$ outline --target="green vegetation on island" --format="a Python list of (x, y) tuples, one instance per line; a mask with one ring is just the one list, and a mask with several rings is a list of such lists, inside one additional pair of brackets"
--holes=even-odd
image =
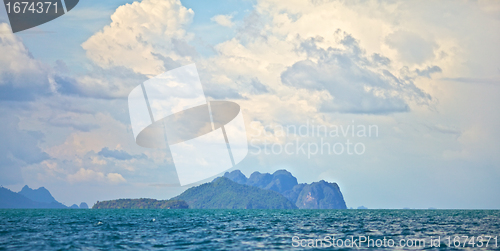
[(239, 184), (224, 177), (220, 177), (211, 182), (203, 184), (199, 186), (190, 188), (180, 195), (172, 199), (183, 200), (189, 204), (190, 208), (201, 209), (296, 209), (297, 207), (281, 194), (271, 190), (267, 190), (251, 186)]
[(291, 173), (286, 170), (278, 170), (272, 174), (256, 172), (252, 173), (249, 178), (248, 178), (238, 170), (224, 173), (224, 177), (240, 184), (275, 191), (281, 194), (300, 209), (347, 209), (344, 199), (339, 187), (336, 183), (327, 182), (323, 180), (309, 184), (298, 184), (297, 180)]
[(185, 209), (189, 208), (188, 204), (182, 200), (161, 200), (141, 198), (142, 199), (122, 199), (97, 202), (91, 209)]

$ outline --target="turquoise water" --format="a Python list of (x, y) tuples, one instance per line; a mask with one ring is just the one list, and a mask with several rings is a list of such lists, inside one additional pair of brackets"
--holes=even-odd
[[(352, 240), (363, 240), (369, 237), (374, 247), (367, 247), (368, 243), (355, 242), (360, 249), (374, 250), (385, 239), (387, 248), (391, 242), (394, 249), (401, 249), (401, 239), (405, 249), (435, 249), (428, 246), (431, 240), (442, 249), (449, 249), (448, 244), (455, 249), (456, 244), (461, 245), (459, 249), (482, 250), (499, 250), (494, 237), (500, 238), (500, 211), (472, 210), (122, 210), (31, 210), (7, 209), (0, 211), (0, 250), (110, 250), (114, 249), (137, 250), (167, 250), (172, 249), (201, 250), (308, 249), (307, 245), (316, 242), (316, 249), (333, 249), (330, 245), (343, 244), (338, 250), (354, 250), (358, 247), (347, 247)], [(465, 236), (474, 237), (474, 241), (462, 247), (465, 237), (453, 244), (455, 236)], [(407, 248), (409, 242), (418, 243), (417, 239), (424, 240), (424, 246)], [(487, 235), (491, 236), (486, 248)], [(480, 242), (482, 247), (478, 248)]]

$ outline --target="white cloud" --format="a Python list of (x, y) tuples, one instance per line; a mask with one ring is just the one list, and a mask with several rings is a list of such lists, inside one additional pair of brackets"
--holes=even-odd
[(231, 15), (217, 15), (213, 17), (212, 16), (211, 20), (222, 26), (229, 27), (235, 26), (232, 20), (233, 16)]
[(418, 35), (414, 33), (402, 31), (397, 31), (390, 34), (386, 37), (386, 44), (390, 47), (396, 50), (399, 55), (399, 58), (403, 61), (412, 64), (421, 64), (434, 59), (435, 55), (434, 50), (438, 46), (433, 42), (429, 42), (424, 39)]
[(184, 7), (179, 0), (146, 0), (120, 6), (111, 17), (112, 22), (101, 31), (95, 34), (81, 45), (86, 51), (88, 57), (101, 67), (106, 68), (117, 66), (129, 68), (137, 73), (153, 76), (163, 72), (167, 69), (177, 66), (193, 56), (193, 51), (186, 41), (190, 40), (192, 36), (185, 31), (185, 26), (191, 22), (194, 14), (192, 10)]
[(382, 57), (377, 54), (368, 57), (355, 39), (348, 34), (344, 34), (340, 39), (340, 44), (345, 49), (338, 49), (330, 47), (322, 50), (318, 45), (321, 41), (321, 37), (303, 42), (299, 48), (308, 54), (308, 58), (295, 63), (280, 75), (283, 84), (299, 88), (325, 90), (331, 95), (331, 99), (321, 104), (320, 111), (325, 112), (368, 113), (381, 113), (404, 112), (409, 111), (409, 101), (415, 101), (421, 104), (430, 103), (431, 97), (413, 84), (412, 77), (405, 74), (391, 73), (388, 69), (389, 60), (381, 60)]
[(56, 84), (53, 79), (53, 74), (51, 68), (40, 61), (34, 59), (19, 37), (13, 34), (7, 23), (0, 23), (0, 55), (2, 55), (0, 58), (0, 100), (32, 100), (37, 96), (49, 95), (56, 91)]
[(94, 157), (91, 157), (91, 162), (92, 164), (101, 165), (106, 165), (107, 163), (107, 161), (106, 160), (96, 156), (92, 156)]
[(123, 183), (127, 181), (121, 176), (123, 175), (116, 173), (108, 173), (106, 177), (109, 182), (114, 184)]
[[(401, 65), (391, 63), (398, 60), (391, 49), (386, 50), (391, 58), (382, 53), (382, 49), (360, 38), (366, 38), (365, 29), (361, 32), (355, 29), (356, 34), (364, 34), (359, 37), (348, 34), (353, 30), (348, 21), (356, 20), (362, 24), (382, 24), (382, 34), (369, 29), (370, 38), (377, 36), (377, 42), (391, 32), (389, 25), (373, 17), (367, 17), (341, 4), (329, 2), (315, 4), (308, 2), (261, 1), (257, 7), (257, 14), (246, 20), (243, 26), (252, 25), (259, 27), (255, 29), (244, 29), (234, 38), (215, 46), (220, 55), (208, 59), (202, 67), (208, 72), (200, 76), (216, 89), (231, 88), (246, 100), (238, 100), (243, 107), (251, 107), (246, 113), (250, 121), (271, 119), (263, 122), (292, 123), (313, 119), (323, 112), (372, 113), (408, 112), (412, 106), (430, 103), (430, 96), (411, 81), (419, 75), (415, 73), (416, 68), (410, 68), (406, 71), (399, 72)], [(261, 83), (266, 92), (259, 92), (252, 88), (252, 79)], [(338, 35), (337, 27), (347, 29), (347, 35)], [(208, 94), (216, 98), (209, 90)], [(317, 25), (327, 23), (332, 25)], [(297, 121), (290, 121), (292, 117)]]
[[(26, 73), (41, 74), (45, 67), (40, 61), (33, 59), (28, 50), (19, 38), (11, 32), (7, 23), (0, 23), (0, 53), (2, 56), (0, 59), (0, 68), (2, 75), (2, 79), (0, 79), (0, 84), (6, 84), (5, 74), (9, 74), (16, 78), (21, 76)], [(16, 84), (22, 84), (26, 85), (29, 84), (18, 80)]]
[(121, 174), (115, 173), (108, 173), (106, 176), (103, 172), (95, 171), (90, 169), (80, 168), (76, 173), (68, 175), (67, 178), (68, 182), (72, 183), (87, 182), (106, 182), (114, 184), (117, 184), (126, 182), (126, 181), (122, 176)]
[(71, 174), (67, 176), (68, 181), (71, 183), (83, 182), (87, 182), (92, 181), (90, 182), (99, 181), (103, 181), (105, 176), (102, 172), (97, 172), (93, 170), (89, 169), (81, 168), (74, 174)]

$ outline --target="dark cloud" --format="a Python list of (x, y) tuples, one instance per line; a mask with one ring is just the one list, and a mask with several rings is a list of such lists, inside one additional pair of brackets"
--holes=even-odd
[(70, 127), (76, 130), (82, 131), (84, 132), (88, 132), (94, 129), (98, 129), (100, 126), (96, 124), (82, 122), (80, 121), (76, 121), (74, 118), (70, 117), (58, 117), (56, 118), (49, 118), (46, 122), (52, 126), (59, 127)]
[(379, 55), (381, 54), (375, 53), (372, 56), (372, 61), (377, 64), (380, 65), (389, 65), (391, 61), (390, 60), (389, 58)]
[[(39, 97), (49, 96), (53, 94), (51, 87), (50, 80), (51, 76), (50, 69), (42, 66), (34, 68), (32, 64), (31, 68), (23, 69), (0, 69), (0, 101), (32, 101)], [(0, 47), (2, 42), (0, 38)]]
[(182, 64), (181, 63), (174, 60), (170, 57), (166, 56), (161, 55), (163, 54), (151, 52), (152, 55), (157, 58), (163, 61), (163, 64), (166, 70), (171, 70), (182, 66)]
[(241, 93), (249, 93), (255, 95), (269, 93), (268, 89), (259, 79), (255, 77), (251, 78), (246, 78), (242, 76), (239, 76), (236, 81), (236, 83), (238, 86), (238, 92)]
[(62, 60), (56, 60), (54, 67), (54, 69), (56, 72), (65, 73), (69, 73), (70, 71), (66, 63)]
[(109, 158), (114, 158), (118, 160), (130, 160), (135, 158), (136, 159), (146, 158), (148, 157), (144, 154), (138, 155), (132, 155), (122, 150), (111, 150), (107, 147), (104, 147), (99, 153), (98, 151), (98, 155)]
[(78, 85), (77, 81), (72, 78), (64, 76), (56, 76), (54, 79), (57, 84), (58, 88), (58, 92), (65, 95), (79, 95), (81, 92), (78, 87)]
[(197, 51), (196, 50), (194, 46), (189, 45), (187, 41), (181, 39), (177, 39), (173, 38), (172, 41), (173, 49), (176, 53), (178, 55), (185, 57), (190, 57), (194, 58), (198, 56), (199, 56)]
[(251, 79), (250, 84), (252, 88), (252, 94), (260, 94), (267, 93), (269, 92), (267, 88), (260, 80), (256, 78), (252, 78), (254, 79)]
[(416, 69), (416, 71), (417, 75), (429, 78), (431, 78), (431, 74), (435, 73), (439, 73), (443, 71), (442, 70), (440, 67), (436, 66), (428, 66), (426, 69), (422, 70)]
[(23, 182), (20, 168), (27, 165), (39, 163), (44, 160), (49, 159), (49, 155), (41, 150), (38, 146), (44, 135), (40, 132), (20, 130), (18, 124), (20, 119), (11, 114), (5, 113), (0, 114), (0, 176), (0, 183), (6, 185), (19, 183)]
[(414, 85), (411, 78), (398, 78), (387, 70), (378, 66), (389, 64), (389, 60), (377, 54), (370, 57), (367, 57), (354, 38), (348, 34), (344, 34), (340, 42), (346, 48), (340, 49), (334, 48), (322, 49), (315, 44), (323, 38), (313, 38), (306, 41), (302, 44), (300, 49), (307, 53), (308, 59), (297, 62), (282, 73), (281, 78), (283, 84), (294, 87), (315, 90), (327, 90), (334, 99), (321, 105), (321, 111), (327, 112), (362, 113), (383, 113), (404, 112), (409, 111), (408, 100), (415, 100), (420, 103), (426, 103), (432, 100), (430, 96)]
[(264, 29), (267, 19), (266, 21), (267, 16), (261, 15), (256, 11), (252, 11), (243, 21), (243, 24), (237, 29), (237, 33), (236, 38), (242, 41), (252, 40), (257, 38), (261, 39), (266, 40), (268, 39), (266, 35), (262, 32)]
[(104, 99), (127, 98), (131, 90), (148, 79), (147, 77), (141, 74), (133, 72), (132, 70), (122, 67), (112, 67), (108, 69), (104, 69), (95, 65), (91, 70), (84, 75), (72, 77), (58, 75), (54, 77), (54, 79), (57, 85), (57, 91), (64, 95)]
[(13, 82), (9, 82), (0, 86), (0, 101), (33, 101), (38, 97), (51, 95), (52, 93), (48, 87), (48, 85), (44, 86), (34, 85), (30, 87), (28, 86), (18, 86)]
[(204, 85), (203, 86), (204, 92), (207, 97), (210, 97), (214, 99), (243, 99), (243, 98), (238, 91), (232, 88), (227, 86), (209, 83)]

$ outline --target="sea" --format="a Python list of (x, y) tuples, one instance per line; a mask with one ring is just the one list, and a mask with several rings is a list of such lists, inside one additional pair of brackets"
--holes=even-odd
[(500, 210), (222, 210), (180, 209), (176, 210), (114, 209), (42, 209), (1, 209), (0, 214), (0, 250), (380, 250), (500, 250)]

